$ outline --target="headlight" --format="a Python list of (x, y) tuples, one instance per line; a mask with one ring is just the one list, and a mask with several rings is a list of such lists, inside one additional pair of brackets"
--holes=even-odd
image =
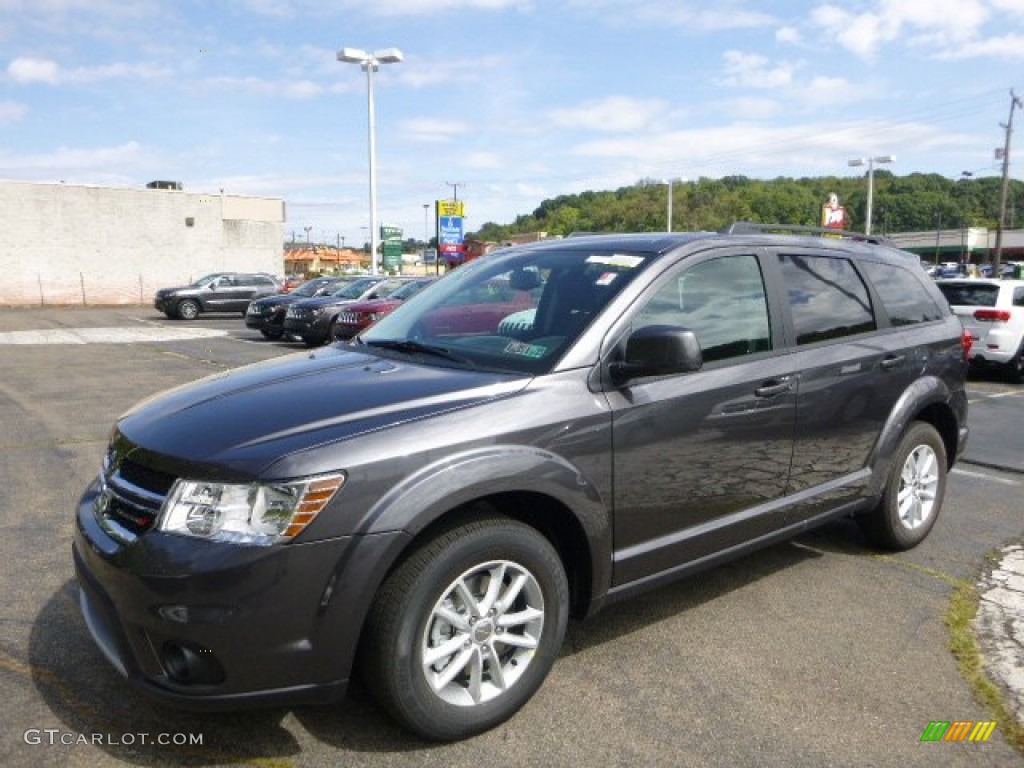
[(310, 524), (344, 483), (344, 475), (338, 474), (285, 483), (226, 484), (178, 479), (161, 508), (159, 529), (165, 532), (209, 540), (264, 546), (290, 541)]

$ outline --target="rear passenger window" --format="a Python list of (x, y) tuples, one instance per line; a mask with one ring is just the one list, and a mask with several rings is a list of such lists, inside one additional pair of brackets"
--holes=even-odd
[(780, 254), (779, 258), (795, 327), (797, 343), (801, 345), (839, 338), (874, 330), (876, 325), (866, 287), (848, 259), (823, 256)]
[(1016, 288), (1014, 292), (1013, 301), (1013, 306), (1019, 306), (1024, 307), (1024, 288)]
[(903, 326), (942, 319), (942, 314), (917, 275), (896, 265), (873, 262), (859, 262), (878, 294), (893, 326)]

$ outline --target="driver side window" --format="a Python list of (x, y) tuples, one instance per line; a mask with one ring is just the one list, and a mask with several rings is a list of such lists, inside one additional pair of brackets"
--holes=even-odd
[(708, 363), (770, 350), (772, 345), (769, 316), (763, 278), (757, 258), (752, 255), (733, 255), (712, 259), (690, 267), (683, 266), (641, 309), (633, 323), (634, 331), (650, 325), (672, 325), (693, 330), (701, 346), (704, 361)]

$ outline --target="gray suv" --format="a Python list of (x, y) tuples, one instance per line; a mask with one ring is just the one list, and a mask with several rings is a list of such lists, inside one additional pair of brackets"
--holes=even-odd
[(872, 543), (899, 550), (924, 540), (939, 516), (949, 471), (967, 443), (966, 343), (960, 323), (915, 257), (862, 237), (780, 235), (736, 226), (723, 233), (588, 236), (519, 246), (471, 262), (433, 284), (345, 344), (221, 374), (144, 402), (118, 420), (101, 470), (78, 503), (73, 551), (87, 626), (108, 660), (141, 691), (165, 702), (193, 708), (231, 708), (261, 702), (337, 700), (357, 673), (397, 720), (427, 739), (460, 739), (504, 722), (533, 696), (558, 656), (569, 619), (841, 517), (855, 516)]
[(154, 296), (154, 307), (171, 319), (195, 320), (201, 313), (218, 312), (230, 312), (245, 315), (250, 300), (281, 293), (281, 284), (275, 277), (264, 273), (211, 273), (187, 286), (159, 289)]

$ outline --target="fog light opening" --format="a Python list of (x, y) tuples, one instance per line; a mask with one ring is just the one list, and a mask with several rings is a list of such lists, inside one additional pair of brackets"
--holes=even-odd
[(222, 683), (225, 678), (224, 670), (211, 650), (172, 642), (164, 644), (161, 654), (161, 663), (168, 678), (173, 682), (184, 685), (209, 685)]

